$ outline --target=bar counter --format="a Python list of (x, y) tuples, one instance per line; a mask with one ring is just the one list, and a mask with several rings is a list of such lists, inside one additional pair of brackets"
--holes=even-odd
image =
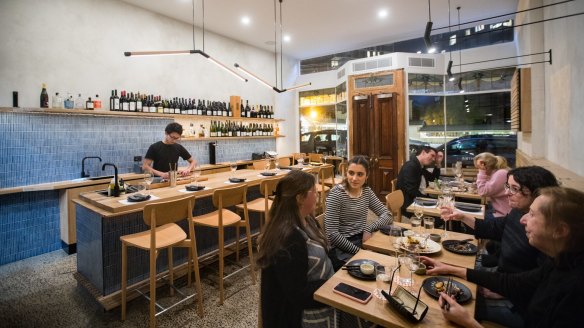
[[(222, 172), (206, 175), (208, 179), (197, 184), (206, 186), (204, 190), (193, 192), (184, 192), (185, 185), (155, 189), (149, 192), (158, 199), (141, 202), (124, 204), (120, 202), (126, 199), (127, 195), (116, 197), (107, 197), (95, 192), (82, 193), (76, 201), (77, 231), (77, 272), (75, 276), (82, 286), (89, 290), (105, 309), (111, 309), (119, 305), (119, 296), (121, 273), (121, 247), (120, 236), (147, 230), (148, 228), (143, 221), (142, 209), (149, 202), (174, 200), (193, 193), (196, 198), (193, 215), (197, 216), (214, 211), (211, 195), (215, 189), (235, 184), (227, 182), (232, 172)], [(148, 252), (134, 248), (128, 248), (128, 285), (139, 284), (148, 279)], [(211, 258), (217, 251), (217, 230), (198, 226), (195, 230), (197, 249), (200, 261)], [(234, 177), (245, 178), (249, 187), (247, 195), (248, 201), (260, 197), (259, 184), (265, 177), (257, 170), (236, 170)], [(174, 249), (174, 262), (176, 267), (186, 267), (187, 249)], [(162, 250), (157, 261), (157, 272), (167, 271), (167, 252)], [(259, 216), (250, 212), (250, 224), (253, 235), (259, 233)], [(235, 242), (235, 227), (226, 228), (225, 244), (228, 245)], [(186, 221), (180, 226), (187, 231)], [(281, 170), (278, 175), (285, 174), (289, 171)], [(245, 239), (245, 234), (241, 234), (239, 238)]]

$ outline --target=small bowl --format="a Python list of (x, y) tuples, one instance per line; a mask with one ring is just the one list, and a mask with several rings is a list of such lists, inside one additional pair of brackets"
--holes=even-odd
[(403, 236), (406, 237), (410, 236), (414, 236), (415, 232), (411, 230), (407, 230), (403, 231)]
[(360, 270), (363, 274), (368, 275), (372, 275), (374, 272), (374, 267), (372, 264), (368, 263), (364, 263), (360, 265)]
[(418, 275), (426, 275), (426, 265), (422, 263), (421, 262), (418, 266), (418, 268), (414, 273)]
[(429, 238), (435, 242), (440, 242), (441, 238), (441, 235), (439, 234), (430, 234), (430, 237)]

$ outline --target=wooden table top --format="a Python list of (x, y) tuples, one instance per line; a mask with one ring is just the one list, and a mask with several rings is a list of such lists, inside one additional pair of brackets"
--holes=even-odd
[[(440, 216), (440, 209), (436, 206), (423, 206), (423, 212), (425, 216), (441, 217)], [(460, 211), (460, 212), (472, 215), (473, 216), (478, 219), (484, 219), (485, 211), (485, 205), (480, 205), (481, 207), (481, 212), (472, 212)], [(414, 213), (414, 202), (407, 207), (407, 212)], [(456, 203), (467, 204), (474, 206), (479, 205), (477, 204), (473, 204), (461, 202)], [(422, 199), (428, 199), (426, 198), (419, 198)]]
[[(482, 196), (477, 193), (472, 193), (465, 191), (454, 191), (452, 192), (455, 198), (459, 198), (472, 199), (481, 200), (481, 201), (483, 205), (486, 201), (486, 197)], [(423, 192), (428, 195), (435, 195), (437, 196), (442, 194), (442, 192), (433, 188), (425, 188)]]
[[(166, 187), (150, 190), (151, 195), (158, 197), (152, 200), (127, 204), (119, 203), (128, 197), (128, 195), (122, 195), (119, 197), (110, 197), (104, 196), (96, 192), (89, 192), (80, 194), (80, 199), (79, 204), (84, 205), (89, 204), (92, 209), (100, 209), (100, 214), (107, 216), (113, 216), (142, 210), (145, 204), (154, 201), (176, 199), (191, 194), (195, 194), (196, 198), (205, 197), (211, 195), (215, 189), (232, 185), (237, 185), (227, 182), (231, 175), (231, 171), (205, 175), (206, 181), (197, 182), (197, 185), (202, 185), (206, 187), (204, 190), (193, 192), (184, 192), (185, 186), (184, 184), (173, 187)], [(248, 186), (252, 186), (259, 185), (262, 179), (270, 178), (261, 175), (259, 170), (254, 170), (244, 169), (235, 171), (234, 177), (239, 178), (245, 178)], [(289, 172), (288, 170), (279, 170), (276, 175), (283, 175)]]
[[(429, 309), (424, 319), (419, 323), (415, 325), (402, 316), (393, 309), (386, 300), (381, 300), (373, 296), (371, 300), (366, 304), (362, 304), (335, 293), (333, 291), (334, 287), (341, 282), (354, 286), (373, 293), (376, 287), (376, 281), (369, 281), (359, 280), (349, 275), (346, 270), (339, 270), (315, 292), (314, 297), (315, 300), (385, 327), (455, 327), (455, 325), (447, 321), (443, 316), (437, 300), (431, 297), (425, 292), (421, 290), (421, 301), (428, 305)], [(390, 256), (366, 250), (361, 250), (351, 259), (370, 259), (384, 265), (391, 265), (395, 262), (395, 258)], [(477, 287), (475, 284), (457, 278), (453, 279), (462, 283), (470, 289), (473, 295), (471, 301), (463, 305), (466, 310), (473, 316), (475, 311), (475, 303)], [(417, 291), (424, 279), (430, 276), (423, 276), (413, 275), (414, 285)]]
[[(437, 253), (429, 254), (422, 254), (448, 264), (472, 269), (475, 267), (476, 255), (471, 256), (456, 254), (443, 249)], [(388, 255), (393, 256), (395, 252), (392, 243), (391, 239), (396, 238), (384, 234), (378, 231), (373, 233), (372, 237), (363, 243), (363, 248)], [(478, 240), (475, 239), (473, 235), (465, 234), (456, 232), (448, 231), (447, 236), (444, 240), (457, 240), (472, 239), (471, 243), (478, 246)], [(394, 225), (396, 225), (410, 229), (412, 228), (409, 224), (394, 222)], [(443, 233), (443, 230), (435, 229), (435, 233)]]

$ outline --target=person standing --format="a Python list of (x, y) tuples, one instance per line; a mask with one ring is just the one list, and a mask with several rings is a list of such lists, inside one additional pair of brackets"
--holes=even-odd
[(178, 143), (182, 135), (183, 129), (179, 123), (169, 123), (165, 129), (165, 138), (151, 145), (148, 149), (142, 166), (143, 170), (165, 179), (169, 179), (170, 164), (177, 166), (179, 157), (186, 161), (190, 164), (186, 169), (178, 171), (178, 174), (182, 176), (188, 176), (195, 166), (196, 165), (196, 161), (184, 147)]
[(315, 219), (311, 216), (316, 206), (317, 195), (314, 176), (306, 172), (294, 170), (283, 177), (277, 185), (274, 201), (270, 211), (270, 219), (259, 237), (257, 264), (261, 271), (261, 285), (260, 296), (262, 324), (267, 328), (304, 327), (306, 322), (311, 327), (331, 327), (335, 323), (333, 309), (312, 299), (314, 292), (335, 273), (327, 255), (328, 247), (327, 239)]
[(474, 160), (474, 164), (478, 171), (476, 182), (478, 194), (484, 197), (489, 197), (493, 212), (491, 216), (498, 217), (505, 217), (511, 210), (504, 186), (507, 180), (507, 173), (509, 169), (505, 158), (501, 156), (496, 156), (491, 153), (485, 152), (475, 156)]
[(397, 189), (402, 190), (404, 197), (404, 203), (401, 209), (403, 214), (407, 213), (407, 207), (413, 202), (416, 197), (426, 196), (420, 191), (420, 187), (424, 165), (425, 166), (433, 165), (436, 157), (436, 151), (434, 148), (427, 146), (423, 146), (417, 155), (404, 164), (400, 169), (397, 180)]

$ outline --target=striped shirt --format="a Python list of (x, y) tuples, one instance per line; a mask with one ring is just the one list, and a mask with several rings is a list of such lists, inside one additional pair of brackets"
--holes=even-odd
[[(327, 237), (332, 247), (336, 247), (345, 252), (356, 254), (360, 249), (347, 239), (348, 238), (363, 232), (371, 232), (376, 230), (383, 225), (388, 225), (392, 223), (393, 219), (388, 210), (369, 187), (363, 187), (361, 196), (357, 198), (351, 198), (342, 185), (336, 185), (330, 192), (326, 200), (326, 206), (324, 224)], [(379, 218), (367, 226), (368, 209), (371, 209)]]

